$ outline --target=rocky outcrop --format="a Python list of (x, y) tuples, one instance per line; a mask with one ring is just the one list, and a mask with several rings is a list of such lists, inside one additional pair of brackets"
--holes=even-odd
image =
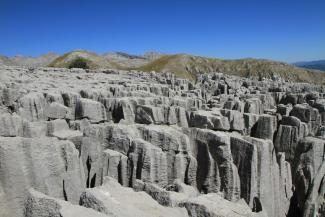
[[(293, 169), (294, 168), (293, 174), (294, 182), (296, 189), (296, 195), (298, 203), (299, 209), (303, 210), (306, 198), (310, 191), (310, 187), (316, 176), (322, 176), (321, 174), (317, 174), (325, 158), (325, 141), (323, 140), (311, 137), (305, 137), (304, 139), (300, 140), (297, 148), (295, 154)], [(320, 183), (316, 184), (320, 187)]]
[(23, 206), (27, 190), (31, 187), (50, 196), (62, 199), (77, 204), (79, 200), (79, 196), (81, 192), (85, 187), (84, 175), (82, 166), (78, 157), (78, 153), (73, 144), (68, 141), (60, 141), (54, 138), (39, 138), (41, 139), (14, 137), (0, 137), (0, 171), (1, 175), (0, 180), (0, 188), (2, 193), (0, 194), (1, 216), (22, 216)]
[(278, 79), (275, 74), (271, 81), (265, 78), (251, 79), (215, 73), (199, 74), (195, 82), (178, 78), (173, 74), (165, 73), (113, 70), (89, 70), (77, 69), (0, 67), (0, 216), (8, 217), (37, 216), (233, 216), (299, 217), (324, 215), (324, 183), (325, 89), (321, 86), (302, 83), (291, 83)]
[(77, 101), (76, 106), (75, 115), (76, 119), (81, 119), (86, 118), (90, 120), (92, 122), (96, 123), (105, 121), (107, 119), (106, 114), (105, 108), (104, 108), (103, 104), (100, 103), (89, 99), (86, 99), (82, 98)]

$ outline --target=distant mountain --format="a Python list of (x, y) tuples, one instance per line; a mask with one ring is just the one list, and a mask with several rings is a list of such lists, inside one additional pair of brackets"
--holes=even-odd
[(90, 68), (108, 68), (123, 69), (127, 70), (132, 69), (150, 72), (150, 71), (163, 72), (173, 72), (179, 77), (195, 79), (196, 74), (208, 72), (219, 72), (246, 77), (265, 78), (275, 79), (279, 78), (290, 81), (297, 82), (302, 82), (325, 83), (325, 74), (319, 72), (314, 70), (300, 68), (286, 63), (268, 60), (255, 59), (249, 58), (250, 59), (227, 60), (203, 57), (185, 54), (165, 55), (152, 52), (140, 56), (118, 52), (112, 53), (108, 53), (101, 55), (87, 51), (73, 51), (59, 57), (50, 64), (50, 66), (57, 67), (69, 67), (69, 64), (75, 59), (79, 57), (83, 58), (87, 61)]
[[(81, 59), (86, 63), (88, 68), (94, 69), (99, 68), (107, 68), (127, 70), (132, 70), (130, 69), (145, 71), (149, 72), (153, 71), (160, 72), (170, 72), (174, 73), (179, 77), (195, 79), (197, 74), (208, 72), (219, 72), (246, 77), (254, 77), (260, 79), (267, 78), (276, 79), (280, 78), (284, 80), (296, 82), (309, 82), (325, 84), (325, 74), (320, 71), (311, 69), (301, 68), (302, 65), (307, 65), (307, 63), (296, 63), (297, 67), (294, 65), (276, 61), (248, 58), (244, 59), (230, 60), (203, 57), (186, 54), (180, 54), (168, 55), (155, 52), (149, 52), (142, 55), (133, 55), (121, 52), (117, 52), (100, 54), (84, 50), (75, 50), (60, 56), (56, 54), (50, 53), (36, 58), (19, 56), (11, 58), (0, 56), (0, 65), (41, 66), (57, 67), (68, 68), (74, 66), (75, 61)], [(317, 64), (321, 65), (322, 61), (317, 61)]]
[(12, 61), (12, 60), (5, 56), (0, 56), (0, 65), (6, 65), (10, 66), (15, 65)]
[(155, 60), (161, 56), (159, 53), (150, 52), (143, 55), (134, 55), (121, 52), (106, 53), (102, 55), (96, 54), (96, 53), (84, 50), (76, 50), (65, 54), (57, 58), (48, 65), (54, 67), (68, 67), (74, 60), (78, 58), (82, 58), (86, 60), (91, 68), (107, 68), (126, 69), (137, 68), (147, 64), (154, 60)]
[(285, 80), (297, 82), (302, 82), (325, 83), (325, 74), (312, 70), (299, 68), (286, 63), (276, 61), (256, 59), (251, 58), (247, 59), (227, 60), (203, 57), (184, 54), (178, 54), (174, 55), (165, 55), (145, 65), (138, 68), (139, 70), (146, 71), (160, 71), (173, 72), (180, 77), (191, 78), (195, 78), (196, 74), (208, 72), (220, 72), (244, 77), (267, 78), (281, 78)]
[(314, 61), (308, 61), (298, 62), (294, 63), (294, 65), (300, 67), (309, 69), (313, 69), (325, 71), (325, 60), (318, 60)]
[(47, 53), (49, 54), (42, 55), (37, 57), (25, 56), (18, 55), (10, 58), (5, 56), (0, 56), (0, 65), (18, 66), (35, 67), (46, 66), (52, 62), (52, 61), (58, 57), (59, 57), (59, 55), (54, 53)]

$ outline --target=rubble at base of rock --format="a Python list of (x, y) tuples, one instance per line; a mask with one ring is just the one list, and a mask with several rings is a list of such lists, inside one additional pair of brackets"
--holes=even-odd
[(290, 217), (325, 216), (325, 87), (312, 84), (242, 78), (219, 73), (199, 74), (195, 81), (178, 78), (169, 73), (147, 73), (135, 71), (103, 71), (75, 69), (6, 67), (0, 66), (0, 217), (79, 216), (112, 216), (116, 217), (147, 216), (233, 217), (237, 216)]

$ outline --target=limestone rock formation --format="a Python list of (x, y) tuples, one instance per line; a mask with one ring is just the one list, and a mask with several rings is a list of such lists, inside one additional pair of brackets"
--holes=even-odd
[(319, 85), (287, 82), (283, 80), (244, 78), (217, 73), (200, 73), (194, 81), (176, 77), (173, 73), (163, 73), (99, 69), (95, 70), (51, 68), (33, 68), (0, 66), (0, 217), (68, 216), (112, 216), (117, 217), (140, 216), (256, 216), (281, 217), (324, 216), (325, 138), (325, 88)]

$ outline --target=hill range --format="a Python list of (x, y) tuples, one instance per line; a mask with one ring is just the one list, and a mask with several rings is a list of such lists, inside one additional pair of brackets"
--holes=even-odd
[(173, 72), (177, 76), (191, 79), (195, 79), (196, 75), (200, 73), (217, 72), (245, 77), (254, 77), (260, 79), (266, 78), (277, 79), (281, 79), (294, 82), (325, 83), (325, 74), (320, 70), (312, 69), (311, 64), (303, 63), (290, 64), (282, 62), (269, 60), (249, 58), (232, 60), (221, 59), (190, 55), (188, 54), (163, 54), (155, 52), (149, 52), (142, 55), (131, 55), (126, 53), (120, 52), (100, 54), (84, 50), (75, 50), (61, 55), (50, 53), (37, 57), (33, 57), (17, 56), (10, 58), (4, 56), (0, 56), (0, 65), (38, 67), (51, 67), (68, 68), (77, 59), (83, 59), (87, 64), (90, 69), (107, 68), (126, 70), (139, 70), (148, 72), (152, 71), (161, 72)]

